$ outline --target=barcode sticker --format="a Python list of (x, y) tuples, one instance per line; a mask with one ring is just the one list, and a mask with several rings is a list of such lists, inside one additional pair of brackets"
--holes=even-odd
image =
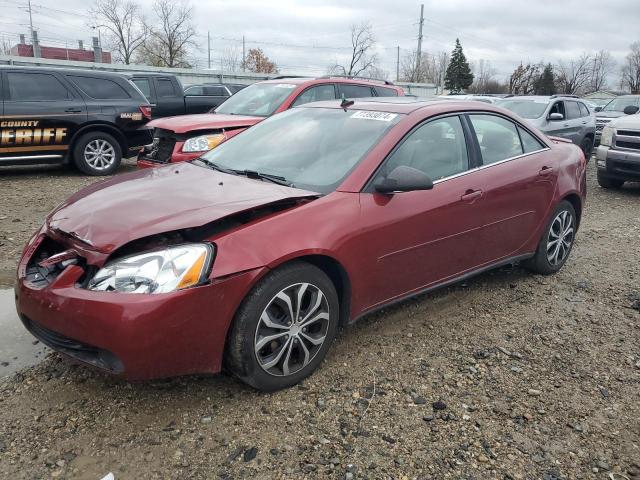
[(385, 112), (371, 111), (358, 111), (351, 115), (351, 118), (365, 119), (389, 122), (396, 118), (398, 114), (389, 113)]

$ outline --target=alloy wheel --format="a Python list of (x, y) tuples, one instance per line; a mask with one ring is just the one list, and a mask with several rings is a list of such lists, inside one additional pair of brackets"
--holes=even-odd
[(286, 376), (294, 374), (309, 364), (321, 349), (327, 335), (330, 321), (329, 303), (323, 292), (316, 286), (310, 283), (298, 283), (284, 288), (272, 298), (262, 313), (256, 330), (254, 342), (254, 351), (259, 364), (264, 371), (275, 376)]
[(564, 262), (568, 255), (574, 240), (574, 235), (573, 216), (569, 211), (563, 210), (555, 217), (549, 230), (546, 249), (548, 262), (553, 266), (561, 265)]
[(116, 158), (115, 148), (107, 141), (102, 139), (96, 139), (89, 142), (84, 149), (84, 158), (87, 164), (96, 170), (105, 170), (112, 166)]

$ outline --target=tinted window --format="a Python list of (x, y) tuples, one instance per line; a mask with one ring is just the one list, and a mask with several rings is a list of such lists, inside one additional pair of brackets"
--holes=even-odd
[(134, 78), (136, 79), (132, 79), (132, 81), (136, 86), (143, 94), (148, 100), (152, 97), (150, 83), (148, 79), (138, 78)]
[(590, 115), (589, 109), (588, 108), (585, 104), (578, 102), (579, 110), (580, 108), (581, 117), (586, 117)]
[(9, 99), (16, 101), (42, 101), (65, 100), (73, 98), (67, 89), (54, 75), (41, 73), (11, 73), (7, 73), (9, 95)]
[(575, 119), (580, 118), (581, 115), (580, 110), (578, 106), (578, 103), (573, 101), (567, 101), (566, 103), (565, 101), (565, 106), (567, 115), (566, 119)]
[(173, 85), (172, 81), (167, 79), (158, 79), (157, 87), (157, 91), (158, 97), (172, 97), (176, 96), (176, 92)]
[(395, 89), (382, 87), (375, 87), (375, 89), (377, 96), (384, 97), (398, 96), (398, 92)]
[(394, 153), (389, 157), (380, 174), (384, 176), (388, 174), (395, 168), (399, 166), (407, 166), (420, 170), (433, 180), (437, 180), (463, 172), (468, 169), (468, 158), (464, 134), (459, 117), (455, 116), (435, 120), (421, 126), (409, 135)]
[(557, 101), (559, 102), (554, 103), (549, 112), (549, 114), (555, 113), (559, 113), (566, 119), (564, 103), (561, 101)]
[(537, 139), (532, 135), (525, 130), (518, 126), (518, 129), (522, 143), (524, 153), (529, 153), (540, 150), (546, 147)]
[(188, 95), (199, 96), (204, 94), (204, 88), (201, 86), (192, 86), (185, 89), (185, 95)]
[(335, 99), (335, 90), (333, 84), (326, 84), (313, 87), (306, 90), (295, 100), (292, 106), (295, 106), (316, 101), (330, 100)]
[(204, 91), (206, 95), (215, 96), (228, 96), (227, 91), (223, 87), (213, 86), (208, 86), (204, 88)]
[(512, 122), (503, 118), (491, 115), (469, 115), (480, 146), (484, 165), (495, 163), (510, 158), (521, 155), (523, 151), (515, 124)]
[(127, 92), (119, 85), (115, 82), (111, 80), (103, 78), (98, 78), (78, 76), (67, 76), (77, 87), (90, 97), (94, 99), (126, 99), (130, 98)]
[(371, 88), (367, 86), (351, 85), (345, 84), (347, 85), (340, 85), (339, 87), (341, 95), (348, 99), (356, 98), (369, 97), (373, 96)]

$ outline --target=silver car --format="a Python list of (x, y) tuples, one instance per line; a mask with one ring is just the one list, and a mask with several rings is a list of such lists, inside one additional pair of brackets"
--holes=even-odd
[(582, 101), (576, 97), (555, 95), (553, 96), (515, 96), (502, 99), (495, 104), (512, 111), (547, 134), (547, 135), (567, 138), (582, 149), (587, 159), (589, 159), (594, 145), (596, 121), (594, 112)]

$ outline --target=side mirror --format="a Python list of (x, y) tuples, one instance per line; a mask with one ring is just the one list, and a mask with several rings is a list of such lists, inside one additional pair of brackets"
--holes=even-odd
[(623, 113), (627, 115), (633, 115), (637, 113), (640, 109), (640, 107), (631, 105), (624, 107)]
[(406, 166), (398, 166), (385, 177), (377, 180), (374, 186), (376, 192), (386, 194), (391, 194), (395, 192), (405, 192), (421, 190), (429, 190), (433, 188), (433, 182), (431, 178), (418, 169)]
[(599, 112), (602, 111), (603, 107), (601, 106), (596, 106), (594, 110), (595, 112)]
[(548, 119), (551, 121), (560, 121), (564, 120), (564, 115), (563, 115), (560, 113), (551, 113), (550, 115), (549, 113)]

